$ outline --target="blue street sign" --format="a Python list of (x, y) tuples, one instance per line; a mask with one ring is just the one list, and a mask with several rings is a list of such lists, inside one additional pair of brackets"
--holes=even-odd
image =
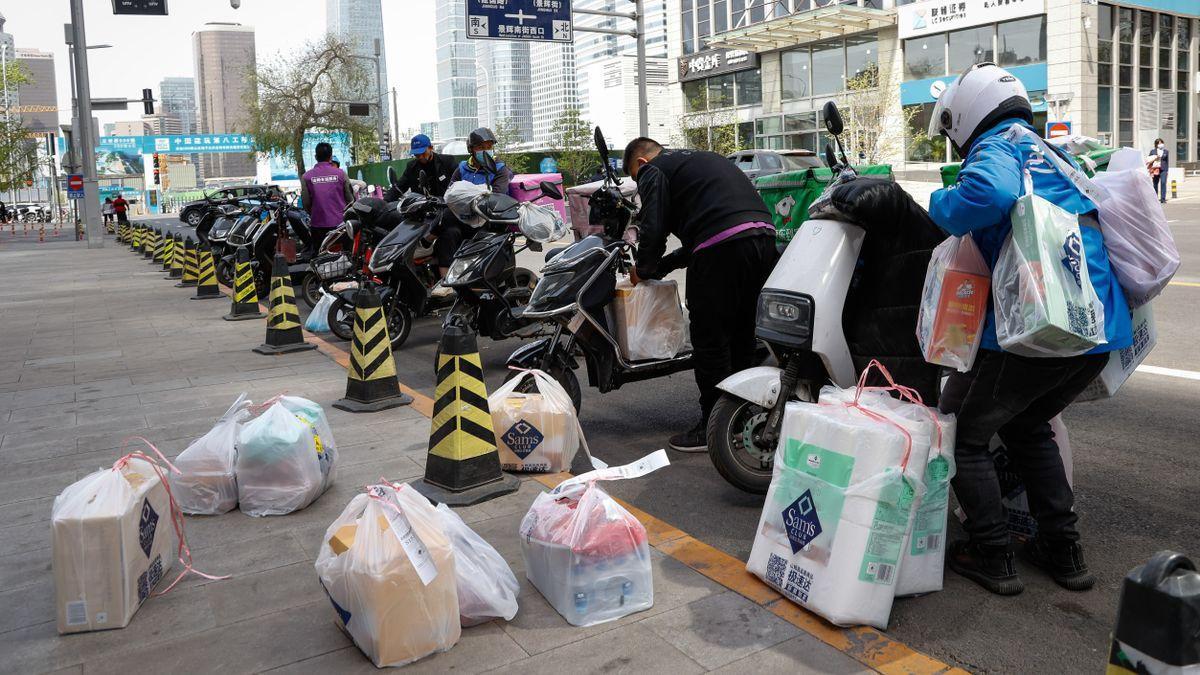
[(571, 0), (466, 0), (467, 37), (474, 39), (492, 39), (538, 41), (571, 42), (573, 38), (571, 15)]

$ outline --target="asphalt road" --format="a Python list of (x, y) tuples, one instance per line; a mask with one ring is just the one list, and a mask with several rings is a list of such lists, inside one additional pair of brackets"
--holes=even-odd
[[(1104, 665), (1122, 577), (1156, 551), (1170, 548), (1200, 556), (1200, 520), (1196, 516), (1200, 460), (1195, 453), (1200, 384), (1196, 379), (1136, 373), (1115, 399), (1075, 405), (1065, 414), (1075, 458), (1076, 508), (1088, 562), (1100, 580), (1096, 589), (1085, 594), (1065, 592), (1027, 565), (1021, 568), (1028, 590), (1017, 598), (998, 598), (947, 571), (945, 591), (895, 603), (888, 633), (918, 650), (971, 670), (997, 672), (1095, 672)], [(706, 455), (671, 454), (671, 466), (644, 479), (606, 484), (609, 491), (705, 542), (741, 558), (748, 557), (763, 500), (730, 487), (716, 473)], [(697, 392), (690, 372), (628, 386), (603, 396), (585, 385), (581, 421), (593, 452), (610, 463), (626, 463), (665, 446), (668, 435), (691, 426), (698, 415)], [(1200, 352), (1194, 348), (1200, 295), (1200, 191), (1165, 207), (1184, 262), (1175, 282), (1154, 304), (1160, 340), (1146, 364), (1185, 371), (1200, 372)], [(441, 327), (438, 319), (419, 319), (408, 342), (396, 356), (401, 381), (432, 396), (434, 385), (432, 364)], [(505, 359), (521, 343), (515, 339), (497, 343), (483, 338), (479, 346), (491, 389), (503, 381)]]

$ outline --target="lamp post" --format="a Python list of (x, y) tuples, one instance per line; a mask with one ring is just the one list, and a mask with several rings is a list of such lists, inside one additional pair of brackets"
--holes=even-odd
[(374, 56), (369, 56), (354, 54), (350, 57), (372, 61), (375, 67), (376, 83), (376, 109), (375, 114), (378, 145), (382, 146), (385, 133), (385, 122), (383, 116), (384, 94), (383, 94), (381, 74), (381, 46), (380, 41), (377, 37), (374, 41)]
[(103, 248), (104, 231), (100, 221), (96, 167), (94, 154), (96, 143), (91, 123), (92, 110), (87, 55), (87, 45), (84, 18), (83, 0), (71, 0), (71, 14), (72, 44), (84, 47), (71, 49), (73, 58), (77, 116), (79, 123), (76, 127), (81, 146), (80, 153), (84, 186), (82, 213), (89, 248)]

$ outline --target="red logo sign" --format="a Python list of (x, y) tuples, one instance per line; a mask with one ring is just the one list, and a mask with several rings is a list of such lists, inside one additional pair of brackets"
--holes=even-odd
[(68, 189), (76, 191), (83, 190), (83, 179), (82, 175), (70, 175), (68, 178)]
[(1071, 126), (1069, 122), (1053, 122), (1048, 125), (1047, 134), (1048, 138), (1056, 138), (1070, 135), (1071, 131)]

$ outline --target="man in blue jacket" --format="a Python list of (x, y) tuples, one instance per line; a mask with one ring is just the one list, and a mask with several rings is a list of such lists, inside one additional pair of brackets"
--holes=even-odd
[[(971, 372), (951, 374), (941, 397), (941, 410), (957, 415), (955, 493), (967, 517), (964, 527), (970, 539), (950, 546), (947, 566), (996, 594), (1015, 595), (1024, 589), (1013, 562), (999, 481), (987, 446), (997, 433), (1025, 486), (1031, 511), (1038, 523), (1038, 534), (1022, 549), (1027, 559), (1069, 590), (1088, 590), (1095, 582), (1083, 558), (1073, 508), (1073, 495), (1050, 424), (1104, 368), (1110, 351), (1130, 346), (1132, 339), (1130, 311), (1108, 258), (1097, 219), (1097, 206), (1044, 152), (1048, 151), (1014, 124), (1032, 132), (1032, 111), (1025, 88), (1014, 76), (990, 62), (971, 67), (941, 94), (933, 112), (929, 135), (944, 134), (964, 159), (956, 184), (932, 194), (929, 212), (934, 221), (950, 235), (971, 235), (992, 268), (1011, 229), (1010, 211), (1023, 192), (1023, 170), (1031, 174), (1034, 193), (1078, 216), (1090, 280), (1104, 306), (1106, 343), (1087, 354), (1073, 357), (1030, 358), (1002, 351), (997, 342), (994, 314), (990, 305), (979, 352)], [(1059, 157), (1073, 165), (1071, 158), (1060, 152)]]

